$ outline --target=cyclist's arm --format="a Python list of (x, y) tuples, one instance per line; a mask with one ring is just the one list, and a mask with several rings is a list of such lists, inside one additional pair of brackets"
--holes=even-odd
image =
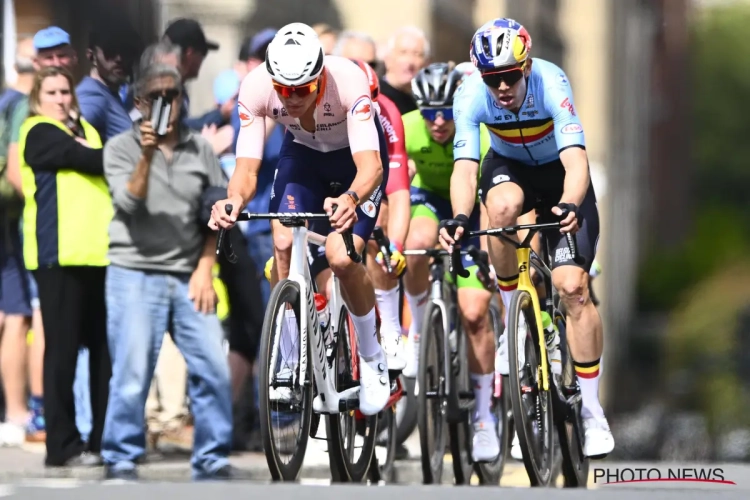
[(454, 216), (461, 214), (470, 216), (476, 203), (477, 185), (477, 178), (480, 155), (480, 125), (472, 109), (473, 93), (465, 91), (467, 86), (463, 84), (454, 102), (454, 113), (456, 130), (453, 147), (454, 159), (454, 166), (450, 184), (451, 203)]
[(583, 128), (574, 106), (572, 91), (565, 77), (565, 83), (559, 83), (559, 79), (545, 87), (545, 106), (553, 118), (555, 129), (555, 136), (560, 158), (566, 172), (561, 203), (572, 203), (579, 207), (582, 203), (588, 189), (590, 181), (587, 155), (585, 149), (585, 142)]
[(370, 96), (369, 84), (364, 73), (356, 66), (352, 64), (353, 71), (347, 74), (347, 85), (341, 91), (342, 103), (347, 111), (347, 131), (354, 162), (357, 169), (357, 174), (348, 190), (354, 191), (358, 196), (361, 204), (368, 199), (381, 184), (383, 176), (383, 167), (380, 157), (380, 142), (375, 121), (377, 117)]
[(394, 104), (381, 98), (380, 106), (382, 111), (380, 119), (384, 129), (389, 150), (389, 176), (386, 189), (389, 205), (388, 236), (391, 241), (403, 246), (407, 235), (410, 221), (410, 180), (408, 175), (407, 156), (405, 146), (405, 136), (403, 122), (400, 114)]
[[(271, 119), (266, 117), (265, 105), (269, 92), (273, 92), (269, 77), (257, 71), (251, 73), (244, 79), (240, 89), (237, 107), (240, 121), (240, 129), (237, 140), (236, 153), (236, 167), (228, 184), (227, 193), (229, 199), (237, 197), (242, 198), (242, 205), (241, 210), (252, 200), (256, 193), (258, 176), (262, 161), (266, 134), (266, 122)], [(268, 81), (263, 80), (264, 75)]]

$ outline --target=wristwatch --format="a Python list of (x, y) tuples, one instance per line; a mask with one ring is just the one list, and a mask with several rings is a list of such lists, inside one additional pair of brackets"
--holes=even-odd
[(360, 201), (359, 197), (356, 192), (350, 190), (343, 193), (350, 196), (354, 202), (355, 206), (358, 206)]

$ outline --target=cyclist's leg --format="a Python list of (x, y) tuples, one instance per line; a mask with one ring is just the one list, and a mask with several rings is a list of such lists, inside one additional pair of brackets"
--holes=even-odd
[[(401, 328), (399, 316), (399, 295), (398, 280), (390, 277), (376, 261), (379, 250), (375, 241), (371, 240), (367, 245), (367, 255), (366, 262), (367, 270), (373, 284), (381, 322), (381, 344), (387, 355), (389, 370), (402, 370), (405, 365), (405, 359), (403, 353), (403, 346), (401, 342)], [(382, 228), (387, 236), (388, 230), (389, 206), (387, 200), (383, 200), (376, 224)]]
[[(343, 238), (332, 232), (326, 242), (326, 257), (331, 270), (337, 277), (341, 286), (342, 294), (357, 334), (360, 363), (360, 411), (366, 415), (372, 415), (381, 411), (385, 405), (390, 394), (390, 386), (388, 377), (386, 356), (378, 341), (376, 328), (375, 299), (374, 287), (365, 267), (352, 261), (347, 254)], [(358, 207), (358, 222), (354, 225), (353, 232), (354, 245), (358, 253), (362, 253), (375, 225), (376, 215), (370, 217)], [(377, 192), (370, 199), (381, 197)]]
[[(519, 216), (531, 210), (532, 206), (527, 200), (532, 199), (527, 194), (517, 165), (512, 161), (497, 155), (491, 148), (483, 161), (480, 183), (482, 195), (482, 200), (486, 207), (490, 228), (498, 228), (514, 225)], [(514, 246), (498, 238), (490, 238), (488, 242), (489, 254), (499, 282), (503, 304), (505, 308), (504, 323), (508, 326), (508, 305), (513, 293), (517, 289), (518, 275), (518, 265)]]
[[(493, 461), (501, 451), (496, 432), (496, 424), (491, 412), (491, 402), (494, 380), (494, 333), (490, 326), (488, 311), (492, 293), (485, 288), (477, 276), (477, 267), (464, 257), (464, 266), (472, 274), (467, 278), (458, 277), (458, 304), (463, 325), (468, 337), (468, 363), (476, 404), (472, 420), (474, 431), (472, 453), (474, 461)], [(472, 216), (473, 229), (478, 229), (479, 208), (477, 205)], [(476, 238), (468, 244), (479, 247), (480, 241)]]
[[(408, 377), (416, 377), (418, 370), (419, 336), (422, 329), (422, 322), (427, 304), (429, 291), (429, 257), (407, 256), (407, 270), (404, 277), (405, 293), (411, 311), (411, 321), (405, 355), (407, 364), (402, 373)], [(411, 187), (411, 207), (412, 217), (405, 246), (409, 250), (434, 248), (437, 243), (438, 222), (441, 218), (451, 218), (450, 202), (422, 188)]]
[(599, 219), (593, 187), (589, 187), (587, 194), (579, 209), (579, 219), (580, 229), (576, 234), (579, 255), (584, 258), (584, 264), (580, 266), (572, 262), (566, 239), (558, 234), (551, 235), (550, 242), (552, 249), (552, 276), (553, 284), (559, 292), (566, 309), (566, 332), (582, 396), (582, 414), (584, 421), (585, 433), (584, 453), (588, 456), (600, 457), (609, 453), (614, 449), (614, 440), (599, 400), (600, 361), (603, 350), (603, 333), (602, 322), (597, 309), (591, 300), (589, 290), (589, 272), (596, 250), (599, 234)]
[[(366, 415), (376, 414), (383, 409), (390, 395), (390, 389), (386, 356), (377, 338), (374, 287), (364, 265), (355, 263), (347, 254), (343, 238), (332, 232), (327, 239), (325, 252), (330, 268), (339, 281), (344, 299), (357, 335), (360, 360), (360, 411)], [(381, 184), (356, 210), (357, 220), (352, 229), (355, 250), (361, 255), (375, 226), (388, 177), (388, 166), (387, 145), (382, 130), (378, 127), (381, 162), (383, 166), (383, 174)], [(326, 182), (337, 182), (344, 186), (350, 186), (358, 172), (350, 150), (346, 149), (325, 153), (327, 167), (323, 173)]]

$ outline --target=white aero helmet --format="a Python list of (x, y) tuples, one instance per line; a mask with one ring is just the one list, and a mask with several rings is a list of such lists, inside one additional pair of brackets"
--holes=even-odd
[(321, 74), (323, 67), (324, 53), (316, 32), (309, 26), (303, 23), (291, 23), (281, 28), (268, 46), (266, 54), (266, 68), (272, 79), (277, 83), (288, 86), (302, 85), (313, 80)]

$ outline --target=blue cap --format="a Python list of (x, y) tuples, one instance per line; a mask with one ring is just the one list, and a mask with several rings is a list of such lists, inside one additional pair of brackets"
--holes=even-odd
[(274, 28), (266, 28), (261, 31), (254, 36), (251, 41), (250, 46), (250, 53), (257, 53), (263, 46), (268, 44), (275, 36), (278, 30)]
[(235, 97), (240, 87), (240, 80), (237, 74), (234, 70), (230, 69), (222, 72), (215, 78), (213, 85), (213, 91), (216, 102), (221, 105)]
[(52, 26), (41, 30), (36, 33), (33, 38), (33, 43), (36, 51), (48, 49), (64, 45), (70, 45), (71, 41), (70, 36), (67, 32), (56, 26)]

